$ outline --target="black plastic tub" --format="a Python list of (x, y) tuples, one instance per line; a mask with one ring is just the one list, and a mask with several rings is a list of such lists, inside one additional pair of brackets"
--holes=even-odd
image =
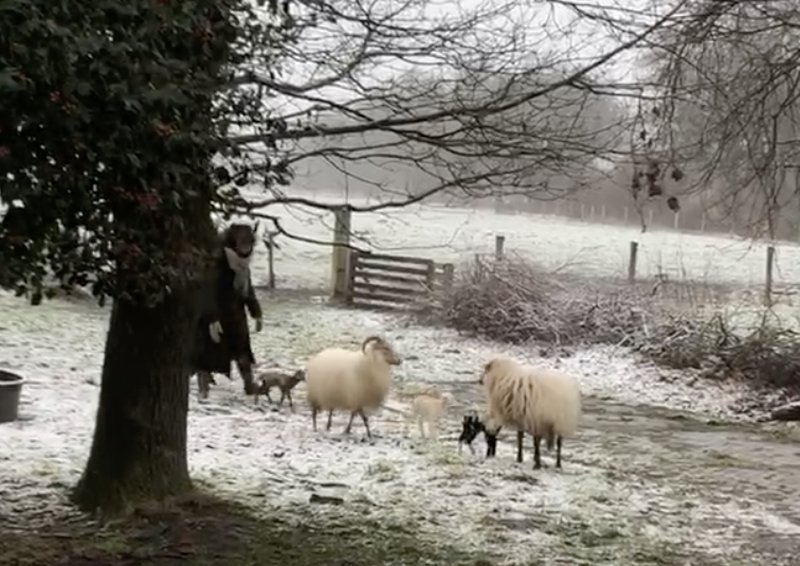
[(0, 423), (15, 421), (18, 417), (18, 410), (23, 380), (21, 376), (4, 370), (0, 370)]

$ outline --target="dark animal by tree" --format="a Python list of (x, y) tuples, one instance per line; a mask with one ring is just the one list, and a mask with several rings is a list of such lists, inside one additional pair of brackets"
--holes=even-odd
[(293, 374), (288, 374), (277, 371), (267, 371), (259, 375), (260, 384), (255, 396), (255, 402), (257, 403), (259, 394), (265, 395), (270, 403), (273, 403), (269, 393), (270, 388), (277, 386), (281, 392), (281, 397), (278, 403), (278, 407), (282, 405), (284, 398), (288, 398), (290, 408), (294, 409), (291, 394), (292, 389), (301, 381), (305, 381), (305, 374), (304, 370), (300, 369)]
[(501, 427), (493, 428), (488, 428), (478, 415), (465, 415), (462, 422), (462, 431), (458, 440), (460, 449), (461, 445), (465, 443), (474, 455), (474, 450), (472, 443), (479, 433), (483, 432), (487, 446), (486, 458), (496, 456), (496, 449), (497, 437)]
[(190, 359), (191, 373), (197, 373), (200, 398), (207, 398), (210, 384), (214, 382), (212, 373), (222, 373), (230, 379), (231, 363), (235, 363), (244, 383), (245, 394), (256, 394), (252, 368), (255, 362), (251, 346), (246, 309), (256, 322), (255, 331), (260, 331), (262, 327), (262, 309), (253, 289), (249, 268), (254, 249), (256, 228), (246, 224), (232, 224), (221, 234), (217, 256), (201, 296)]

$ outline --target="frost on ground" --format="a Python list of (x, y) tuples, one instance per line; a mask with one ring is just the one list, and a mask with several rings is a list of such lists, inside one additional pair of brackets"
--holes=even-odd
[[(628, 226), (582, 222), (552, 215), (528, 214), (502, 214), (486, 209), (448, 208), (425, 205), (414, 205), (390, 212), (354, 213), (352, 218), (353, 244), (380, 253), (420, 256), (443, 262), (459, 262), (472, 259), (475, 253), (493, 253), (495, 235), (504, 234), (506, 252), (534, 260), (543, 267), (588, 277), (626, 277), (631, 240), (639, 242), (637, 276), (643, 280), (652, 280), (657, 275), (666, 275), (671, 280), (730, 284), (753, 289), (757, 301), (763, 289), (767, 244), (720, 234), (682, 232), (651, 227), (645, 234), (636, 222)], [(311, 287), (320, 288), (328, 284), (330, 276), (330, 248), (278, 236), (279, 249), (275, 251), (275, 270), (279, 288)], [(283, 227), (291, 233), (322, 241), (331, 241), (334, 223), (333, 214), (287, 206), (276, 210)], [(790, 242), (776, 242), (774, 284), (777, 292), (800, 286), (800, 246)], [(254, 259), (254, 275), (256, 283), (267, 284), (267, 261), (265, 252)], [(352, 205), (368, 204), (357, 199), (349, 199)], [(781, 301), (792, 301), (792, 295), (781, 295)]]
[[(336, 414), (332, 432), (313, 432), (302, 383), (295, 391), (295, 413), (243, 398), (241, 382), (220, 377), (208, 403), (198, 403), (193, 382), (189, 419), (189, 454), (192, 477), (226, 496), (243, 501), (259, 513), (284, 516), (290, 521), (345, 521), (365, 516), (417, 530), (421, 537), (453, 543), (464, 549), (488, 551), (511, 563), (535, 560), (545, 564), (792, 564), (800, 548), (800, 484), (796, 472), (800, 454), (797, 444), (764, 432), (751, 424), (707, 424), (705, 418), (724, 419), (727, 404), (743, 393), (730, 386), (715, 388), (673, 379), (675, 374), (640, 364), (617, 349), (594, 349), (560, 361), (562, 366), (578, 375), (587, 397), (581, 436), (565, 443), (563, 472), (550, 467), (534, 473), (529, 440), (524, 464), (516, 465), (513, 433), (503, 433), (496, 460), (482, 460), (483, 444), (475, 444), (478, 455), (458, 454), (456, 441), (461, 413), (482, 401), (475, 381), (480, 364), (496, 350), (531, 358), (531, 351), (462, 338), (449, 331), (401, 325), (388, 315), (335, 309), (311, 302), (264, 301), (267, 327), (254, 337), (254, 349), (261, 364), (295, 368), (318, 349), (333, 344), (354, 346), (369, 333), (382, 332), (405, 358), (387, 407), (373, 418), (374, 443), (364, 442), (362, 425), (355, 423), (352, 437), (342, 435), (347, 415)], [(86, 303), (55, 301), (33, 308), (7, 295), (0, 295), (0, 366), (26, 375), (19, 422), (0, 425), (0, 523), (11, 529), (31, 528), (65, 506), (65, 488), (77, 481), (90, 446), (108, 312)], [(421, 443), (414, 423), (406, 423), (403, 414), (414, 391), (435, 385), (452, 392), (456, 400), (438, 444)], [(682, 415), (669, 407), (701, 412), (703, 419)], [(312, 493), (341, 505), (309, 503)]]

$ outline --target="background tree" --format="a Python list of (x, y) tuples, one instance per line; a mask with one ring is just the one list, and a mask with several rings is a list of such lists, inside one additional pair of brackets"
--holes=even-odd
[(206, 268), (214, 234), (210, 211), (217, 194), (213, 156), (224, 149), (228, 107), (217, 102), (222, 89), (230, 83), (233, 69), (242, 58), (242, 40), (272, 41), (275, 29), (258, 22), (243, 26), (252, 7), (237, 0), (195, 0), (177, 3), (158, 0), (97, 0), (92, 2), (35, 0), (0, 2), (0, 160), (4, 174), (0, 181), (0, 198), (6, 207), (0, 226), (0, 260), (4, 284), (39, 299), (48, 274), (65, 285), (89, 285), (101, 301), (107, 296), (113, 298), (95, 433), (88, 463), (74, 495), (84, 509), (120, 510), (133, 501), (181, 493), (190, 488), (186, 452), (186, 420), (188, 405), (188, 377), (185, 362), (198, 282)]
[[(631, 28), (625, 37), (599, 37), (581, 26), (583, 6), (560, 2), (532, 3), (515, 0), (492, 0), (458, 8), (417, 0), (398, 5), (390, 0), (331, 0), (292, 4), (296, 35), (281, 59), (282, 75), (292, 81), (280, 80), (259, 70), (275, 58), (275, 52), (255, 50), (250, 63), (237, 79), (238, 86), (261, 94), (263, 108), (279, 113), (287, 128), (268, 133), (262, 131), (267, 122), (255, 112), (252, 120), (236, 124), (241, 130), (230, 139), (253, 162), (250, 172), (224, 189), (229, 211), (257, 212), (280, 224), (280, 205), (296, 205), (326, 211), (342, 203), (325, 202), (297, 192), (297, 187), (342, 180), (342, 185), (380, 201), (352, 207), (356, 210), (377, 210), (455, 194), (471, 198), (501, 195), (560, 197), (577, 188), (591, 186), (606, 173), (597, 170), (600, 158), (620, 152), (620, 131), (630, 117), (620, 110), (605, 69), (667, 21), (671, 14), (642, 15), (643, 27)], [(297, 174), (292, 193), (275, 183), (260, 183), (259, 163), (274, 170), (275, 143), (287, 167)]]
[(687, 176), (695, 192), (702, 194), (705, 206), (721, 216), (730, 216), (752, 235), (797, 237), (800, 215), (797, 178), (800, 170), (800, 52), (797, 48), (799, 7), (792, 1), (721, 2), (708, 0), (692, 3), (682, 17), (653, 36), (650, 57), (645, 61), (651, 64), (661, 107), (662, 140), (672, 155), (687, 165), (692, 172)]

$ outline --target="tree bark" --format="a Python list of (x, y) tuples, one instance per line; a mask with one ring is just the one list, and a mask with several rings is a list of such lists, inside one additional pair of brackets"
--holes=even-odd
[(186, 451), (189, 377), (186, 362), (195, 299), (190, 289), (184, 289), (152, 308), (120, 299), (114, 301), (106, 344), (100, 398), (93, 442), (87, 466), (74, 494), (76, 503), (86, 511), (123, 512), (137, 501), (159, 499), (184, 493), (191, 489)]

